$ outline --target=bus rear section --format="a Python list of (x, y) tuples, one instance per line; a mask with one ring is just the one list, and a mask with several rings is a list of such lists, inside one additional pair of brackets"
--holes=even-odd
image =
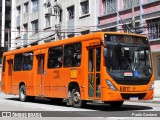
[(147, 38), (142, 36), (127, 35), (113, 34), (104, 34), (104, 61), (103, 72), (104, 76), (102, 82), (103, 80), (102, 95), (102, 101), (114, 104), (119, 103), (119, 105), (123, 103), (124, 100), (129, 100), (133, 101), (142, 100), (148, 100), (153, 98), (154, 73), (153, 73), (150, 47)]

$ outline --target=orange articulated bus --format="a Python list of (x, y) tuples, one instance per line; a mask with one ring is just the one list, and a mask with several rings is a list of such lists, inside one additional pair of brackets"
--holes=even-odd
[(3, 56), (2, 79), (2, 91), (7, 94), (12, 94), (19, 95), (20, 100), (24, 102), (30, 100), (32, 100), (36, 97), (43, 97), (51, 99), (51, 101), (56, 102), (60, 102), (65, 98), (67, 102), (67, 105), (75, 107), (81, 107), (86, 104), (87, 101), (99, 100), (110, 105), (115, 107), (119, 107), (123, 104), (124, 100), (148, 100), (153, 98), (153, 94), (154, 74), (152, 67), (151, 53), (149, 44), (148, 40), (145, 36), (141, 35), (124, 33), (112, 32), (99, 32), (67, 39), (34, 46), (10, 51), (4, 53)]

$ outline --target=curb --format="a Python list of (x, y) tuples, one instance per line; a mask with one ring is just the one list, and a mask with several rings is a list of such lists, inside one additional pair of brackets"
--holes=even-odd
[(155, 100), (151, 100), (149, 101), (141, 101), (139, 102), (148, 103), (160, 103), (160, 101)]
[(158, 103), (159, 105), (160, 101), (160, 98), (156, 98), (152, 100), (143, 100), (135, 101), (131, 101), (129, 102), (134, 102), (147, 103)]

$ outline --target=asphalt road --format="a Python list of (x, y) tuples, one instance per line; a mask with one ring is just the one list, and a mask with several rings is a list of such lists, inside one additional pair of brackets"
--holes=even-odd
[[(82, 119), (85, 120), (92, 119), (99, 120), (135, 120), (140, 119), (151, 120), (160, 119), (160, 107), (160, 103), (152, 103), (132, 102), (124, 102), (124, 105), (120, 108), (113, 108), (106, 104), (98, 103), (88, 103), (86, 107), (82, 108), (79, 108), (67, 107), (65, 101), (61, 104), (54, 104), (49, 101), (50, 100), (44, 99), (37, 99), (33, 102), (20, 102), (18, 96), (10, 95), (6, 95), (1, 92), (0, 93), (0, 116), (4, 116), (0, 118), (1, 119), (19, 119), (23, 117), (23, 120), (34, 119), (38, 120), (43, 119), (62, 119), (69, 120), (75, 119), (78, 120)], [(9, 117), (5, 116), (7, 114), (11, 114), (13, 118), (7, 118)], [(42, 117), (44, 118), (37, 118), (39, 117), (43, 116)], [(156, 117), (156, 115), (159, 116), (159, 117)], [(155, 117), (151, 117), (151, 115), (153, 116)]]

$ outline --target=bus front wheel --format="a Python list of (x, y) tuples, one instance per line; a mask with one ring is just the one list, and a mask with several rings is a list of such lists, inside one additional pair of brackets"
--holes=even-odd
[(26, 90), (25, 85), (21, 85), (19, 91), (19, 95), (20, 101), (25, 102), (26, 102), (28, 98), (26, 94)]
[(84, 107), (86, 103), (86, 101), (82, 100), (81, 99), (80, 93), (79, 89), (76, 88), (72, 90), (72, 101), (73, 107), (77, 108)]

